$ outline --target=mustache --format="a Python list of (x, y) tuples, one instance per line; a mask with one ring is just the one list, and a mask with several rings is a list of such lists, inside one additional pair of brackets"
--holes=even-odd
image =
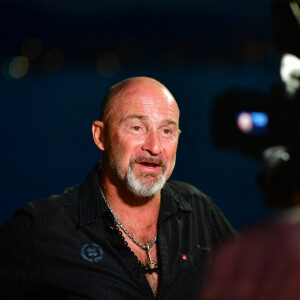
[(150, 157), (144, 156), (137, 156), (137, 157), (130, 159), (130, 165), (135, 164), (133, 163), (146, 162), (151, 163), (159, 165), (164, 169), (168, 168), (167, 167), (167, 165), (165, 161), (161, 159), (157, 158)]

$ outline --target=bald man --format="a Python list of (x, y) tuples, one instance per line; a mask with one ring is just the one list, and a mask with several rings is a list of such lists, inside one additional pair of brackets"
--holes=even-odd
[(146, 77), (135, 77), (124, 80), (112, 87), (105, 96), (102, 104), (100, 121), (93, 122), (92, 130), (94, 142), (103, 153), (102, 162), (98, 162), (85, 181), (59, 195), (29, 203), (4, 225), (0, 232), (0, 295), (5, 299), (26, 295), (49, 299), (60, 298), (77, 299), (193, 299), (199, 288), (207, 270), (207, 260), (211, 247), (222, 242), (233, 234), (233, 229), (210, 198), (191, 185), (181, 182), (168, 180), (175, 166), (177, 145), (180, 133), (179, 124), (179, 108), (173, 96), (164, 85), (154, 79)]

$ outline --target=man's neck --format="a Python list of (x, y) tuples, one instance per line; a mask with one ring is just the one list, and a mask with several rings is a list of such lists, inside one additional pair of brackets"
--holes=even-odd
[(132, 220), (134, 223), (144, 225), (152, 223), (157, 224), (160, 205), (161, 196), (160, 192), (150, 197), (145, 198), (136, 196), (130, 192), (125, 188), (118, 187), (113, 183), (112, 183), (104, 177), (101, 177), (100, 185), (106, 199), (117, 216), (126, 223), (128, 223), (128, 220)]

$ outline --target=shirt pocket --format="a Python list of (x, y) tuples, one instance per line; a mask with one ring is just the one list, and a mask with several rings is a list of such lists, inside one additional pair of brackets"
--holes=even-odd
[(178, 295), (182, 295), (184, 297), (181, 299), (189, 299), (189, 297), (194, 297), (201, 289), (207, 273), (210, 260), (210, 249), (201, 247), (200, 245), (196, 245), (190, 252), (184, 253), (179, 253), (176, 260), (173, 263), (175, 264), (173, 270), (175, 271), (172, 273), (173, 283), (172, 285), (175, 291), (176, 289)]

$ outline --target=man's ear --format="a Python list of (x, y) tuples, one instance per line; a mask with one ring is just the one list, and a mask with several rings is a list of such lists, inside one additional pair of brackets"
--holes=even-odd
[(96, 145), (99, 149), (103, 151), (105, 150), (104, 141), (104, 122), (98, 121), (94, 121), (92, 127), (93, 138)]

